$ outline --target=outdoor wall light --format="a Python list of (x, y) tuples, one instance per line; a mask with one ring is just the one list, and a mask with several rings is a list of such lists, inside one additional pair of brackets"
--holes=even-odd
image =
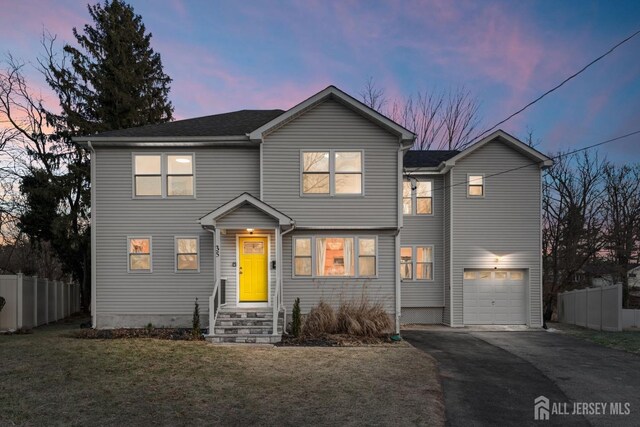
[(246, 231), (250, 233), (248, 234), (253, 234), (254, 230), (253, 228), (247, 228)]

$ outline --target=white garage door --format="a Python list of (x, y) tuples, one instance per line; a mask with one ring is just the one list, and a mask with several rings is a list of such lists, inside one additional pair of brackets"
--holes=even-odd
[(464, 325), (483, 324), (526, 324), (527, 311), (526, 306), (526, 275), (524, 270), (465, 270), (463, 284), (464, 310)]

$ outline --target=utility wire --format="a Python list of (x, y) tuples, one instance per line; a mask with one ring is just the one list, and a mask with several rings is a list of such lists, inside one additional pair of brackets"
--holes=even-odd
[[(640, 129), (632, 132), (609, 139), (583, 147), (567, 152), (559, 154), (549, 158), (552, 160), (557, 160), (580, 152), (589, 150), (600, 146), (627, 138), (634, 135), (640, 134)], [(521, 166), (483, 176), (485, 179), (501, 175), (528, 167), (541, 164), (543, 162), (533, 162)], [(432, 192), (443, 190), (457, 186), (467, 184), (468, 180), (458, 182), (447, 186), (443, 186), (433, 189)]]
[(640, 34), (640, 30), (638, 30), (612, 47), (607, 51), (595, 59), (590, 62), (581, 69), (568, 77), (554, 87), (545, 92), (541, 95), (504, 119), (500, 121), (471, 140), (467, 145), (470, 145), (481, 138), (489, 132), (527, 109), (536, 103), (585, 71), (593, 65), (607, 56), (622, 45)]

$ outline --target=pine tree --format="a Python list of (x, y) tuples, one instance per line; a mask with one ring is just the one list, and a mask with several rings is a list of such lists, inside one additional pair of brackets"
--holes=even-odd
[(293, 306), (292, 313), (291, 334), (295, 337), (299, 337), (301, 332), (302, 323), (301, 314), (300, 303), (300, 299), (296, 298)]
[[(151, 48), (151, 33), (147, 33), (140, 15), (136, 15), (132, 7), (121, 0), (111, 0), (87, 8), (94, 23), (85, 25), (81, 30), (72, 29), (78, 46), (64, 45), (62, 58), (54, 52), (54, 37), (45, 44), (45, 57), (39, 61), (46, 81), (58, 96), (61, 112), (57, 114), (43, 109), (48, 125), (54, 129), (53, 133), (37, 137), (43, 138), (42, 147), (47, 147), (46, 156), (41, 152), (30, 152), (35, 164), (21, 183), (21, 190), (28, 202), (20, 219), (22, 230), (35, 242), (42, 240), (50, 241), (66, 272), (82, 283), (82, 304), (87, 309), (90, 299), (90, 232), (89, 228), (90, 208), (90, 165), (87, 152), (72, 142), (71, 137), (112, 130), (165, 122), (172, 119), (173, 106), (168, 99), (170, 77), (164, 73), (160, 55)], [(39, 184), (46, 183), (48, 188), (57, 191), (44, 192)], [(50, 213), (50, 206), (58, 207), (54, 215)]]
[(196, 297), (192, 321), (192, 337), (195, 339), (200, 339), (202, 332), (201, 334), (200, 316), (198, 300)]
[(160, 55), (151, 48), (151, 33), (147, 33), (141, 16), (135, 14), (131, 6), (120, 0), (110, 0), (103, 4), (89, 5), (88, 10), (93, 22), (84, 26), (82, 33), (74, 28), (73, 33), (79, 47), (64, 45), (64, 51), (69, 57), (71, 68), (51, 62), (46, 63), (48, 84), (58, 93), (63, 111), (61, 118), (67, 129), (75, 134), (90, 134), (104, 131), (165, 122), (172, 120), (173, 107), (168, 97), (171, 78), (164, 73)]

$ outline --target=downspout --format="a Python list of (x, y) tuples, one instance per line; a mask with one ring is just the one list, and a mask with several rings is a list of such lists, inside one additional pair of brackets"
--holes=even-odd
[(90, 177), (91, 211), (91, 233), (90, 237), (91, 243), (91, 301), (90, 303), (92, 319), (92, 327), (97, 329), (96, 290), (97, 286), (96, 279), (96, 268), (97, 264), (96, 253), (96, 212), (95, 195), (96, 171), (95, 162), (96, 152), (90, 140), (86, 142), (91, 154), (90, 163)]
[[(286, 307), (283, 303), (283, 299), (284, 293), (283, 288), (282, 265), (283, 264), (282, 257), (282, 248), (284, 240), (283, 237), (296, 229), (295, 221), (291, 223), (291, 228), (288, 229), (280, 233), (279, 244), (277, 248), (276, 258), (277, 266), (279, 273), (279, 289), (280, 293), (279, 298), (279, 305), (283, 307), (284, 313), (284, 318), (283, 331), (285, 330), (286, 324)], [(274, 336), (277, 332), (277, 323), (276, 327), (273, 332)]]
[(395, 334), (399, 336), (400, 332), (401, 308), (401, 289), (400, 266), (400, 256), (401, 242), (400, 233), (403, 227), (403, 219), (402, 196), (404, 175), (403, 172), (403, 160), (405, 152), (411, 148), (411, 146), (404, 146), (403, 143), (402, 136), (399, 139), (399, 146), (397, 154), (397, 174), (398, 178), (397, 191), (397, 199), (396, 203), (397, 207), (397, 228), (394, 235), (395, 241)]

